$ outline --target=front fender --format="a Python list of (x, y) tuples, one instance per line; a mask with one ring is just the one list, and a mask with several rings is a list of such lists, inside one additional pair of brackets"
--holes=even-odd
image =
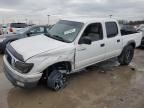
[(72, 70), (74, 66), (74, 61), (73, 57), (61, 56), (57, 56), (59, 57), (51, 57), (43, 61), (38, 67), (38, 71), (41, 72), (42, 72), (50, 66), (51, 66), (57, 63), (62, 62), (70, 62), (71, 64)]
[(41, 73), (42, 72), (50, 66), (51, 66), (57, 63), (64, 62), (70, 62), (71, 63), (72, 71), (74, 68), (74, 54), (72, 51), (71, 53), (67, 53), (55, 55), (50, 55), (46, 57), (47, 56), (40, 56), (32, 58), (27, 61), (29, 63), (34, 63), (34, 66), (30, 73)]

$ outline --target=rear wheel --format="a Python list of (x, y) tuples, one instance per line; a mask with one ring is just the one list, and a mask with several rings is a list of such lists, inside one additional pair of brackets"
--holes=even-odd
[(4, 53), (1, 49), (0, 52), (0, 54), (3, 54)]
[(129, 45), (125, 47), (120, 56), (118, 56), (118, 60), (121, 65), (129, 65), (130, 61), (131, 62), (134, 55), (134, 47), (131, 45)]

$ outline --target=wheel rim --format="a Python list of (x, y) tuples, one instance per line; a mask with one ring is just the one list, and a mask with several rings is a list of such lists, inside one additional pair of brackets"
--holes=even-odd
[(60, 90), (62, 87), (63, 89), (66, 84), (66, 75), (65, 75), (60, 72), (56, 70), (52, 72), (47, 79), (47, 83), (48, 87), (56, 91)]
[(126, 58), (127, 62), (130, 62), (132, 60), (133, 54), (133, 50), (132, 49), (128, 49), (126, 54)]
[(58, 90), (64, 87), (65, 83), (65, 78), (62, 74), (60, 77), (55, 80), (55, 85), (54, 90)]

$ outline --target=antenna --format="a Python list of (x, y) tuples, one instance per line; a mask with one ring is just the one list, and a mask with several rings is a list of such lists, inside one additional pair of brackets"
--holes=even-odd
[(109, 15), (109, 16), (111, 19), (113, 15)]

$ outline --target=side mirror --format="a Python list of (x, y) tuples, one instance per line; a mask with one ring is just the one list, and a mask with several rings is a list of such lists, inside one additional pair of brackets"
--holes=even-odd
[(28, 32), (27, 35), (28, 36), (32, 35), (32, 33), (30, 32)]
[(85, 36), (80, 39), (79, 44), (84, 44), (91, 45), (92, 43), (92, 41), (90, 37), (86, 36)]

